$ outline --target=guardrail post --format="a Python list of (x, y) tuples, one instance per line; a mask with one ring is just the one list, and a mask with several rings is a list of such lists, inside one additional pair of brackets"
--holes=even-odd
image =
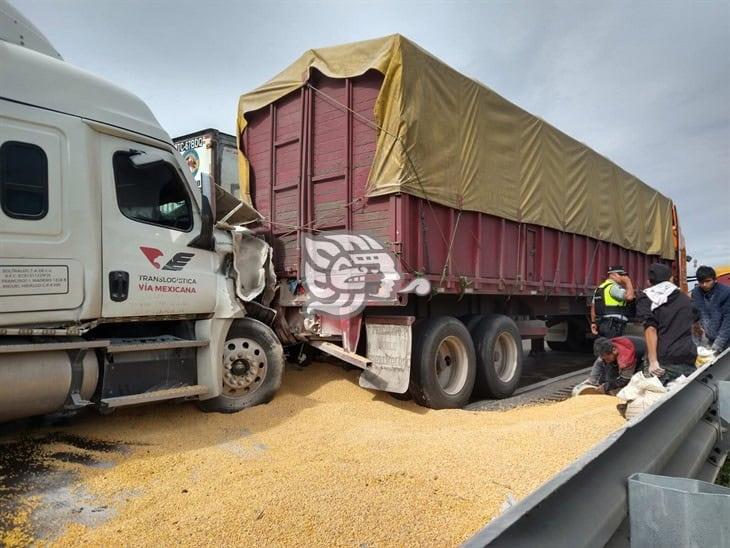
[(730, 536), (730, 523), (727, 518), (730, 514), (730, 489), (703, 481), (641, 473), (637, 473), (629, 476), (628, 487), (631, 548), (657, 548), (669, 546), (726, 546)]
[(722, 452), (730, 452), (730, 381), (720, 381), (717, 383), (718, 387), (718, 405), (719, 419), (721, 431), (721, 438), (718, 445)]

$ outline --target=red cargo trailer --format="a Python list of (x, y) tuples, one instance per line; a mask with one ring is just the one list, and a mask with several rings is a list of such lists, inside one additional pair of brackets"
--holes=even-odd
[[(604, 278), (609, 264), (622, 264), (640, 287), (650, 264), (663, 258), (583, 235), (479, 212), (449, 207), (430, 199), (400, 192), (377, 196), (367, 195), (368, 182), (380, 132), (375, 113), (385, 76), (375, 69), (354, 77), (332, 78), (310, 67), (305, 85), (244, 116), (247, 124), (241, 136), (241, 150), (248, 162), (249, 190), (254, 205), (265, 218), (267, 232), (274, 249), (275, 265), (280, 281), (278, 331), (285, 344), (306, 341), (364, 369), (361, 385), (402, 393), (407, 389), (422, 404), (433, 407), (461, 407), (470, 398), (474, 382), (480, 396), (503, 397), (510, 395), (519, 381), (522, 359), (521, 338), (543, 339), (552, 324), (557, 335), (547, 343), (555, 349), (578, 350), (590, 343), (587, 316), (588, 297)], [(370, 302), (361, 314), (346, 319), (307, 313), (302, 307), (306, 299), (300, 280), (304, 235), (344, 231), (373, 235), (390, 248), (407, 279), (427, 278), (433, 291), (425, 296), (400, 294), (392, 303)], [(679, 237), (675, 210), (670, 211), (679, 249)], [(402, 346), (409, 346), (397, 356), (381, 362)]]

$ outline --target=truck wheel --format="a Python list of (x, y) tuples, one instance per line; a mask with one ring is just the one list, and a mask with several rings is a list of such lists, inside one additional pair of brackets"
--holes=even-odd
[(568, 341), (546, 341), (549, 348), (554, 351), (558, 351), (562, 352), (569, 351)]
[(518, 328), (513, 320), (507, 316), (495, 314), (486, 317), (478, 324), (473, 333), (476, 351), (477, 362), (476, 381), (477, 393), (482, 397), (502, 398), (510, 396), (517, 387), (522, 373), (523, 357), (521, 339)]
[(592, 353), (593, 345), (593, 338), (590, 329), (590, 324), (585, 317), (579, 317), (569, 320), (568, 342), (570, 350), (574, 352), (588, 353)]
[(459, 319), (465, 326), (470, 333), (471, 333), (476, 326), (484, 317), (484, 315), (478, 314), (468, 314), (459, 317)]
[(271, 329), (259, 321), (249, 318), (235, 321), (231, 327), (224, 345), (222, 358), (223, 362), (223, 382), (221, 394), (217, 397), (199, 402), (204, 411), (231, 413), (253, 406), (271, 401), (280, 387), (284, 368), (284, 360), (282, 346)]
[(569, 344), (569, 322), (561, 317), (548, 317), (546, 320), (546, 324), (549, 329), (557, 325), (565, 324), (566, 336), (566, 340), (561, 341), (551, 340), (547, 340), (545, 341), (550, 349), (557, 352), (565, 352), (570, 351)]
[(418, 404), (435, 409), (460, 408), (467, 404), (474, 387), (476, 362), (473, 343), (466, 327), (456, 318), (445, 316), (444, 317), (430, 318), (418, 323), (414, 329), (410, 388), (409, 392)]

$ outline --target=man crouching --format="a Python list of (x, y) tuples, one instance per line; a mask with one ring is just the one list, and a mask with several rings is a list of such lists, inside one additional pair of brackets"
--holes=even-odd
[(622, 388), (628, 384), (637, 369), (643, 361), (646, 350), (646, 345), (642, 338), (630, 336), (622, 336), (609, 339), (600, 337), (594, 341), (594, 354), (597, 358), (585, 383), (579, 394), (606, 394), (615, 395)]

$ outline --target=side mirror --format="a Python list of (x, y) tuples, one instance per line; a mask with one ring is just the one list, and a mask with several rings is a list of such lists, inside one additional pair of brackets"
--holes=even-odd
[(213, 219), (215, 220), (216, 212), (215, 189), (215, 185), (209, 173), (200, 173), (200, 188), (202, 196), (207, 198), (210, 207), (213, 215)]
[(214, 192), (212, 180), (208, 174), (203, 173), (201, 176), (201, 191), (202, 195), (201, 208), (201, 226), (200, 233), (187, 245), (191, 247), (213, 251), (215, 248), (214, 229), (215, 221), (215, 200), (212, 192)]

